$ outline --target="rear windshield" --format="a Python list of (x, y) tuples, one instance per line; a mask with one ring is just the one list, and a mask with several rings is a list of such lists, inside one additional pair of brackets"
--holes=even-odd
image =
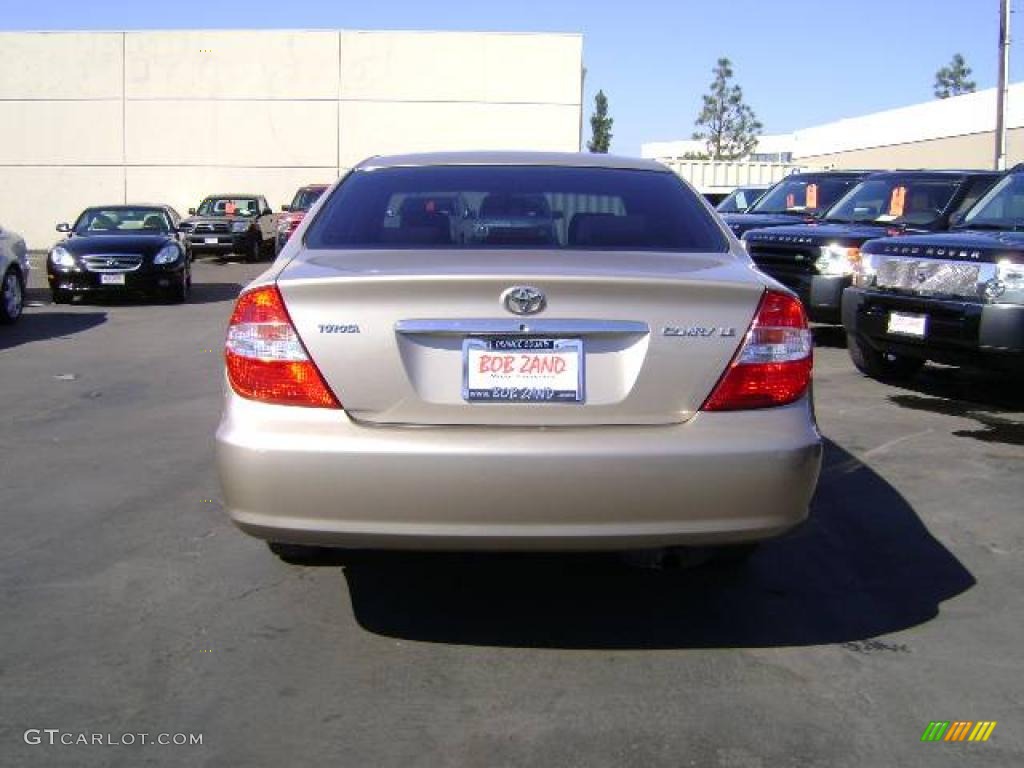
[(784, 180), (765, 193), (748, 212), (753, 213), (783, 213), (801, 215), (818, 215), (834, 204), (837, 200), (858, 183), (857, 178), (798, 177)]
[(928, 225), (937, 221), (948, 206), (960, 183), (958, 178), (932, 179), (916, 177), (886, 177), (878, 179), (870, 179), (860, 184), (827, 213), (827, 220), (839, 223), (859, 223), (879, 225), (905, 224), (916, 225)]
[(434, 166), (410, 168), (389, 168), (353, 172), (333, 193), (306, 234), (306, 246), (313, 249), (348, 248), (543, 248), (725, 252), (728, 242), (703, 204), (674, 174), (639, 170), (530, 166)]

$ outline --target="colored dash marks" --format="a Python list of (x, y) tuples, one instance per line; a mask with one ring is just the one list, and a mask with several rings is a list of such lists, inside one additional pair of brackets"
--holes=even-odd
[(954, 742), (961, 742), (966, 741), (979, 742), (988, 741), (998, 721), (931, 721), (924, 731), (921, 737), (921, 742), (935, 742), (939, 741)]

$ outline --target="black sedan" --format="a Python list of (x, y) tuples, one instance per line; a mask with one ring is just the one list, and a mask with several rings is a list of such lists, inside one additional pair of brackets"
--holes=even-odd
[(85, 209), (73, 225), (59, 224), (57, 230), (68, 235), (50, 251), (46, 262), (47, 276), (54, 303), (69, 303), (75, 295), (96, 294), (139, 294), (160, 295), (174, 302), (185, 302), (191, 288), (191, 252), (189, 244), (179, 231), (180, 216), (171, 207), (164, 205), (113, 205)]

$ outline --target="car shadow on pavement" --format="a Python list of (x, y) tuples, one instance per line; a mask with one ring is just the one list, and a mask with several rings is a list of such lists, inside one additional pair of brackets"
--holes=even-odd
[[(182, 306), (233, 301), (243, 289), (242, 284), (233, 282), (223, 283), (194, 282), (187, 300)], [(74, 306), (143, 306), (178, 305), (158, 295), (133, 295), (99, 294), (77, 297), (74, 302)]]
[(33, 342), (72, 335), (89, 329), (101, 324), (107, 320), (107, 312), (73, 312), (50, 309), (49, 311), (30, 308), (22, 316), (17, 323), (11, 326), (0, 327), (0, 351)]
[(909, 390), (889, 395), (889, 400), (902, 408), (970, 419), (978, 423), (978, 429), (955, 430), (953, 434), (960, 437), (969, 437), (983, 442), (1013, 445), (1024, 445), (1024, 397), (1021, 393), (1020, 381), (995, 372), (987, 371), (927, 366), (919, 376), (899, 384), (900, 389)]
[(563, 555), (391, 553), (355, 556), (343, 568), (356, 619), (365, 630), (386, 636), (420, 641), (487, 646), (618, 649), (803, 646), (858, 641), (916, 626), (936, 617), (941, 603), (969, 589), (976, 581), (943, 545), (933, 538), (903, 497), (876, 473), (836, 445), (828, 441), (821, 480), (808, 523), (790, 535), (763, 545), (745, 565), (712, 564), (690, 569), (648, 570), (632, 566), (616, 555)]
[(235, 300), (244, 286), (239, 283), (208, 283), (194, 282), (187, 303), (194, 304), (216, 303)]
[(845, 329), (841, 326), (825, 325), (817, 324), (812, 327), (812, 334), (815, 347), (821, 347), (843, 349), (847, 348)]

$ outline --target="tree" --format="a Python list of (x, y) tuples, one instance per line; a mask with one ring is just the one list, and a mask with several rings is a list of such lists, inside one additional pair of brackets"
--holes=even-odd
[(602, 89), (595, 95), (595, 108), (590, 118), (592, 133), (592, 138), (586, 146), (591, 153), (608, 153), (612, 136), (611, 130), (614, 118), (608, 117), (608, 101)]
[(973, 93), (976, 89), (976, 83), (968, 79), (972, 72), (971, 68), (967, 66), (964, 58), (960, 53), (956, 53), (948, 66), (940, 68), (935, 74), (934, 95), (938, 98), (942, 99), (967, 93)]
[(710, 85), (710, 93), (703, 95), (703, 108), (695, 123), (698, 129), (692, 136), (697, 140), (705, 140), (709, 156), (715, 160), (734, 160), (750, 154), (757, 144), (757, 138), (763, 126), (757, 119), (753, 111), (743, 100), (742, 88), (731, 83), (733, 76), (732, 64), (728, 58), (719, 58), (713, 70), (715, 78)]

